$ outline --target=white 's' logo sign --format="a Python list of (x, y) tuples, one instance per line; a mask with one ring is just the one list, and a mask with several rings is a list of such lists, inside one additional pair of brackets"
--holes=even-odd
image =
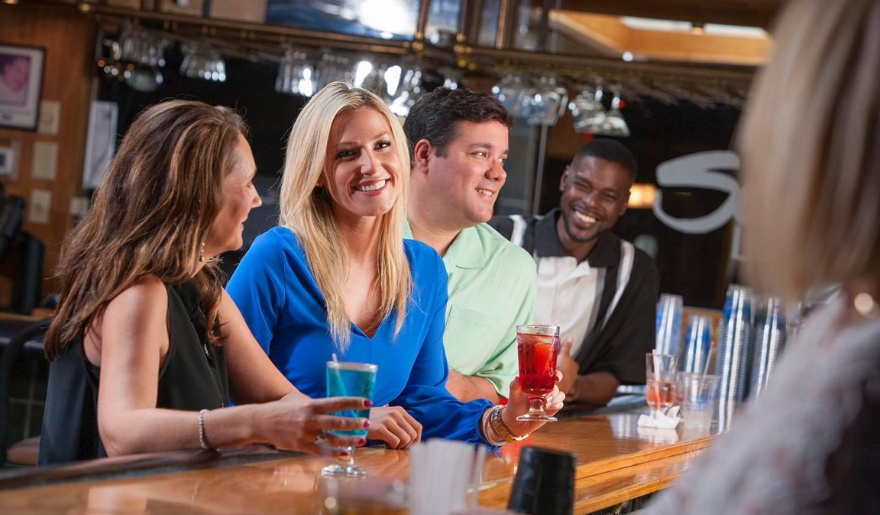
[(713, 212), (705, 216), (696, 218), (677, 218), (666, 213), (662, 207), (663, 190), (658, 189), (653, 206), (653, 213), (661, 222), (673, 229), (686, 234), (705, 234), (721, 228), (731, 220), (735, 221), (733, 240), (731, 252), (734, 259), (739, 259), (739, 246), (742, 218), (740, 202), (740, 187), (735, 178), (718, 170), (738, 170), (740, 166), (739, 157), (732, 151), (707, 151), (676, 158), (663, 163), (657, 168), (656, 177), (658, 186), (691, 188), (715, 190), (728, 193), (727, 199)]

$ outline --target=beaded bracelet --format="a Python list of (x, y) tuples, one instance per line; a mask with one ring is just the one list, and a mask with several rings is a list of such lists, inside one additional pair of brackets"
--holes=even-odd
[(208, 442), (205, 434), (204, 423), (204, 415), (210, 410), (206, 409), (199, 410), (198, 420), (199, 440), (201, 449), (206, 450), (212, 449)]
[(521, 436), (515, 436), (504, 422), (501, 416), (504, 406), (498, 406), (492, 410), (490, 420), (492, 427), (499, 436), (507, 443), (524, 440), (531, 434), (528, 433)]

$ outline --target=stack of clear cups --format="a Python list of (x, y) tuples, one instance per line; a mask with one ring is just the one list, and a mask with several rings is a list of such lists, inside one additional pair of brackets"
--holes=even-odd
[(749, 289), (740, 285), (731, 285), (727, 293), (724, 310), (716, 363), (716, 375), (720, 376), (719, 393), (719, 426), (728, 427), (736, 402), (744, 401), (748, 393), (749, 363), (751, 340), (752, 316), (752, 295)]
[(666, 294), (662, 294), (658, 302), (656, 318), (656, 343), (655, 347), (658, 353), (679, 356), (681, 355), (681, 325), (683, 302), (682, 297), (678, 295)]

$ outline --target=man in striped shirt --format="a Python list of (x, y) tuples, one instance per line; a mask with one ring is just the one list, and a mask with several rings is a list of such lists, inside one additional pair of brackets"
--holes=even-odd
[(655, 264), (647, 254), (609, 231), (626, 209), (630, 189), (635, 180), (637, 168), (635, 158), (624, 146), (611, 139), (599, 139), (583, 144), (564, 173), (560, 185), (562, 196), (559, 207), (542, 216), (494, 217), (489, 223), (502, 234), (531, 253), (538, 266), (538, 289), (534, 323), (559, 324), (564, 346), (560, 352), (559, 367), (565, 377), (559, 387), (567, 392), (566, 403), (583, 406), (601, 406), (607, 404), (620, 384), (645, 384), (645, 354), (654, 347), (656, 302), (658, 297), (659, 277)]

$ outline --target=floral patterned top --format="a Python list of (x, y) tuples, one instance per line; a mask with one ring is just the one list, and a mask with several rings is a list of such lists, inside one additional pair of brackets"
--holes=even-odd
[(839, 296), (815, 313), (802, 327), (798, 338), (789, 345), (767, 389), (758, 400), (736, 415), (730, 430), (697, 461), (674, 486), (659, 495), (646, 511), (650, 514), (748, 514), (875, 513), (880, 509), (880, 337), (880, 319), (852, 321), (843, 296)]

